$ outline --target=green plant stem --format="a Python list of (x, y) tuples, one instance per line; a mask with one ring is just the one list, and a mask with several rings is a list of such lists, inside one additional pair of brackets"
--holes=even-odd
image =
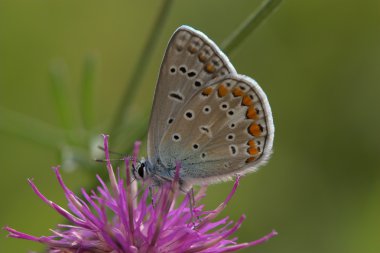
[(221, 47), (226, 54), (229, 54), (241, 44), (247, 37), (250, 34), (266, 20), (270, 14), (274, 12), (274, 11), (283, 0), (266, 0), (262, 4), (257, 11), (253, 12), (246, 20), (241, 23), (237, 29), (235, 29), (233, 33), (229, 36), (224, 41), (221, 45)]
[(83, 70), (82, 79), (81, 102), (80, 100), (81, 106), (81, 112), (84, 126), (86, 130), (90, 130), (93, 125), (93, 120), (94, 116), (93, 109), (94, 86), (95, 82), (96, 62), (94, 56), (88, 55), (85, 60)]
[(133, 73), (128, 83), (120, 104), (118, 108), (112, 124), (110, 130), (111, 138), (115, 138), (120, 124), (124, 122), (124, 118), (129, 108), (135, 94), (138, 89), (136, 88), (141, 86), (140, 83), (148, 65), (151, 60), (155, 43), (161, 33), (166, 19), (169, 13), (170, 8), (172, 4), (173, 0), (165, 0), (157, 17), (155, 21), (149, 36), (146, 43), (142, 49), (143, 50), (140, 56)]
[(49, 74), (50, 74), (52, 89), (52, 93), (56, 106), (56, 110), (63, 128), (66, 132), (67, 142), (73, 142), (72, 136), (70, 136), (70, 132), (73, 128), (73, 119), (72, 110), (70, 107), (70, 102), (68, 101), (67, 82), (65, 74), (65, 69), (63, 63), (56, 63), (51, 66)]
[(18, 137), (32, 141), (38, 144), (49, 148), (53, 148), (57, 149), (61, 147), (65, 142), (65, 132), (38, 120), (37, 119), (28, 117), (22, 114), (11, 111), (0, 107), (0, 131), (8, 134), (12, 134)]

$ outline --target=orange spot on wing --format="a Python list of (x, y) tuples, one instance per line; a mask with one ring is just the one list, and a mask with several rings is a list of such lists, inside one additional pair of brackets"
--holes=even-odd
[(254, 147), (255, 149), (256, 145), (255, 142), (253, 141), (255, 140), (249, 140), (247, 144), (251, 147)]
[(189, 52), (194, 53), (198, 50), (193, 46), (191, 44), (188, 48)]
[(257, 124), (254, 123), (250, 125), (248, 129), (249, 133), (256, 137), (260, 136), (261, 132), (262, 132), (260, 126)]
[(250, 106), (252, 103), (252, 99), (247, 95), (245, 95), (242, 100), (242, 104), (246, 106)]
[(205, 62), (207, 59), (207, 57), (202, 53), (198, 55), (198, 59), (202, 62)]
[(249, 163), (254, 161), (257, 159), (254, 157), (249, 157), (246, 161), (246, 163)]
[(233, 90), (233, 92), (232, 92), (235, 97), (239, 96), (243, 96), (244, 94), (244, 93), (239, 87), (235, 87)]
[(224, 84), (221, 84), (218, 89), (218, 93), (219, 97), (223, 97), (227, 95), (228, 94), (228, 90)]
[(256, 148), (252, 147), (249, 147), (251, 148), (247, 148), (249, 149), (247, 150), (250, 155), (254, 155), (258, 153), (258, 150)]
[(257, 119), (257, 114), (255, 109), (254, 106), (251, 105), (248, 109), (246, 115), (247, 118), (250, 119)]
[(214, 65), (210, 64), (212, 63), (207, 63), (209, 64), (206, 64), (205, 69), (206, 72), (211, 73), (215, 72), (216, 69), (215, 69)]
[(202, 95), (207, 96), (209, 96), (212, 92), (213, 89), (210, 87), (208, 87), (204, 89), (203, 88)]

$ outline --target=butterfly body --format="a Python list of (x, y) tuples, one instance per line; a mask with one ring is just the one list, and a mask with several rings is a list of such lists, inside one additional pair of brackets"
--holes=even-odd
[(155, 94), (150, 121), (148, 136), (148, 160), (139, 163), (136, 174), (144, 178), (150, 178), (156, 183), (174, 179), (176, 164), (180, 164), (180, 182), (184, 189), (194, 184), (214, 183), (231, 179), (235, 174), (244, 174), (255, 170), (267, 160), (271, 153), (274, 135), (274, 127), (270, 105), (264, 92), (256, 82), (249, 77), (238, 74), (228, 59), (218, 47), (204, 34), (187, 26), (181, 26), (175, 32), (170, 40), (162, 63)]

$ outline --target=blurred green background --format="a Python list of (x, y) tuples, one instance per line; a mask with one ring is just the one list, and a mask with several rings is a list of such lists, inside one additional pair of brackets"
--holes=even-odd
[[(238, 233), (239, 242), (252, 241), (276, 228), (280, 235), (262, 245), (241, 252), (355, 252), (380, 253), (380, 154), (380, 19), (380, 1), (365, 0), (305, 1), (288, 0), (229, 57), (238, 72), (255, 78), (268, 95), (272, 108), (276, 130), (274, 152), (269, 164), (256, 173), (243, 178), (240, 187), (223, 215), (229, 215), (236, 220), (243, 212), (248, 216)], [(66, 203), (50, 167), (62, 163), (62, 158), (77, 152), (84, 155), (85, 162), (92, 164), (93, 155), (85, 153), (87, 136), (85, 128), (81, 126), (81, 88), (85, 66), (95, 66), (94, 117), (90, 121), (92, 137), (107, 132), (123, 96), (126, 86), (153, 26), (162, 1), (85, 1), (0, 0), (0, 105), (2, 118), (0, 118), (0, 191), (1, 197), (0, 226), (8, 225), (34, 235), (50, 235), (48, 230), (64, 220), (35, 196), (25, 180), (32, 177), (43, 193), (60, 204)], [(144, 74), (142, 83), (131, 101), (133, 108), (121, 137), (111, 143), (116, 151), (133, 143), (137, 136), (136, 129), (144, 129), (149, 114), (158, 71), (163, 53), (170, 36), (179, 25), (187, 24), (206, 33), (219, 45), (262, 1), (193, 0), (174, 2), (162, 31), (154, 42), (153, 58)], [(19, 136), (18, 130), (33, 133), (41, 121), (48, 125), (46, 129), (65, 139), (65, 133), (53, 130), (61, 127), (62, 123), (55, 107), (50, 69), (62, 74), (67, 85), (66, 97), (73, 117), (74, 140), (69, 145), (42, 135), (39, 143)], [(90, 186), (97, 171), (87, 171), (79, 164), (77, 170), (63, 172), (67, 184), (73, 189)], [(0, 231), (0, 252), (26, 252), (30, 250), (42, 250), (43, 246), (30, 242), (6, 238), (6, 231)], [(204, 203), (211, 209), (223, 200), (232, 187), (231, 182), (211, 186)], [(9, 110), (34, 119), (20, 128), (9, 126)], [(55, 142), (60, 144), (59, 151), (50, 145)]]

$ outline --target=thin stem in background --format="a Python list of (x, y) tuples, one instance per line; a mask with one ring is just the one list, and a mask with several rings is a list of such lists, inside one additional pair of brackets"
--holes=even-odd
[(278, 6), (283, 0), (267, 0), (260, 6), (258, 10), (252, 13), (246, 20), (241, 23), (237, 29), (235, 29), (233, 33), (229, 36), (224, 41), (221, 45), (221, 47), (226, 54), (229, 54), (235, 49), (257, 28), (266, 20), (271, 13), (273, 13)]
[(83, 68), (81, 88), (82, 88), (81, 93), (81, 115), (85, 129), (89, 130), (93, 127), (94, 123), (94, 113), (93, 109), (94, 105), (93, 101), (94, 95), (95, 73), (96, 71), (96, 61), (94, 56), (88, 55), (85, 60)]
[(115, 138), (120, 124), (124, 122), (125, 115), (129, 108), (135, 94), (138, 89), (135, 87), (141, 87), (140, 83), (144, 74), (153, 54), (154, 44), (153, 42), (157, 41), (159, 36), (161, 33), (170, 10), (173, 0), (165, 0), (157, 17), (155, 21), (152, 29), (146, 43), (142, 49), (142, 53), (137, 63), (133, 73), (128, 83), (120, 104), (114, 117), (114, 119), (110, 130), (111, 138)]
[(55, 103), (56, 107), (57, 114), (59, 118), (61, 125), (66, 132), (67, 138), (67, 142), (72, 142), (73, 139), (70, 133), (74, 126), (72, 113), (73, 111), (68, 100), (67, 81), (67, 77), (65, 73), (65, 65), (62, 63), (55, 63), (50, 67), (49, 71), (51, 82), (53, 99)]
[(17, 113), (0, 107), (0, 131), (5, 133), (14, 135), (36, 143), (40, 145), (45, 147), (57, 149), (63, 145), (66, 141), (65, 136), (65, 132), (60, 129), (47, 124), (34, 118), (28, 117), (22, 114)]

